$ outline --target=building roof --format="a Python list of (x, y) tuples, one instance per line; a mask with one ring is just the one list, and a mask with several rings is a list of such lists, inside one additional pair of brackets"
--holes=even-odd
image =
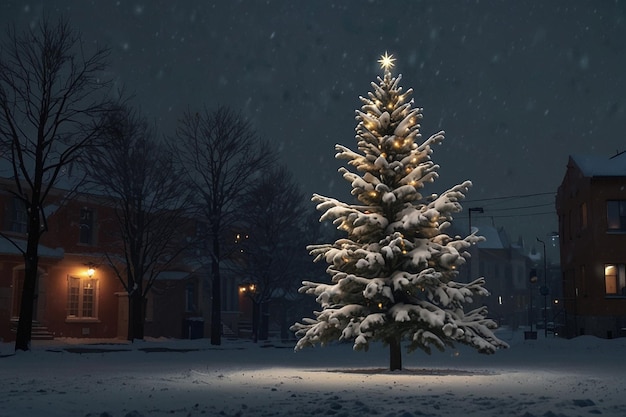
[(510, 247), (510, 242), (509, 244), (508, 237), (504, 229), (491, 226), (480, 225), (476, 227), (478, 230), (477, 235), (485, 237), (486, 241), (478, 242), (477, 245), (478, 247), (484, 249), (506, 249)]
[(626, 152), (621, 152), (611, 157), (591, 155), (571, 155), (570, 157), (572, 160), (579, 168), (585, 177), (618, 176), (626, 176)]
[[(0, 238), (0, 255), (22, 255), (26, 249), (27, 243), (24, 239), (12, 239), (12, 242), (5, 238)], [(62, 259), (64, 256), (64, 250), (60, 248), (53, 249), (40, 244), (38, 247), (38, 254), (40, 257), (44, 257)]]

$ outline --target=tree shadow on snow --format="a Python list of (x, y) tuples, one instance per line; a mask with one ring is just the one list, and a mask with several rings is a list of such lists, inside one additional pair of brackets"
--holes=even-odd
[(312, 370), (309, 372), (325, 372), (351, 374), (376, 375), (405, 375), (428, 376), (478, 376), (497, 375), (497, 372), (482, 370), (462, 370), (456, 369), (424, 368), (405, 368), (401, 370), (391, 371), (387, 368), (347, 368), (345, 369)]

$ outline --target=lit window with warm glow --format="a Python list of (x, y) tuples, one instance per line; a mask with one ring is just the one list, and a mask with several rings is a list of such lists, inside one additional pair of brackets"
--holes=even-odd
[(626, 296), (626, 265), (622, 264), (606, 264), (604, 272), (605, 282), (605, 293), (608, 295), (621, 295)]
[(97, 291), (98, 287), (96, 278), (90, 277), (84, 278), (68, 276), (67, 309), (67, 319), (93, 319), (97, 318)]

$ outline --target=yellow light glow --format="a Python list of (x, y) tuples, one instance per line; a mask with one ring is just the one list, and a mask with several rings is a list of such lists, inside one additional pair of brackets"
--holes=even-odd
[(389, 55), (386, 51), (385, 53), (378, 61), (380, 64), (382, 69), (386, 70), (385, 71), (389, 70), (394, 67), (395, 63), (394, 65), (395, 58), (393, 58), (393, 55)]
[(383, 304), (382, 303), (378, 303), (378, 308), (381, 309), (383, 308)]
[(95, 269), (93, 267), (89, 267), (87, 271), (87, 275), (89, 278), (93, 277), (94, 273), (95, 275)]

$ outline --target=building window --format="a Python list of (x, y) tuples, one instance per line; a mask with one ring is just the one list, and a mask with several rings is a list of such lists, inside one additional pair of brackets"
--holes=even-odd
[(81, 208), (80, 213), (80, 221), (79, 226), (80, 230), (79, 239), (79, 243), (89, 245), (93, 245), (94, 227), (94, 214), (92, 210), (87, 208)]
[(607, 295), (619, 295), (626, 296), (626, 264), (605, 264), (605, 291)]
[(91, 278), (83, 279), (69, 276), (68, 281), (67, 318), (88, 318), (90, 319), (97, 318), (97, 279)]
[(154, 290), (154, 286), (148, 293), (146, 296), (145, 303), (145, 320), (146, 322), (150, 322), (154, 321), (154, 297), (155, 299)]
[(208, 249), (208, 239), (209, 231), (208, 226), (206, 222), (196, 221), (196, 227), (195, 236), (197, 244), (197, 249)]
[(196, 307), (196, 288), (194, 282), (187, 282), (185, 288), (185, 308), (186, 312), (196, 313)]
[(581, 229), (584, 230), (587, 228), (588, 224), (588, 219), (587, 221), (588, 216), (587, 209), (587, 205), (586, 203), (582, 203), (580, 208), (581, 220)]
[(608, 200), (607, 203), (607, 225), (609, 231), (626, 231), (626, 200)]
[(23, 200), (17, 198), (13, 198), (11, 202), (11, 206), (9, 208), (10, 214), (8, 217), (9, 219), (8, 230), (18, 233), (25, 234), (27, 233), (27, 220), (28, 222), (26, 206)]

